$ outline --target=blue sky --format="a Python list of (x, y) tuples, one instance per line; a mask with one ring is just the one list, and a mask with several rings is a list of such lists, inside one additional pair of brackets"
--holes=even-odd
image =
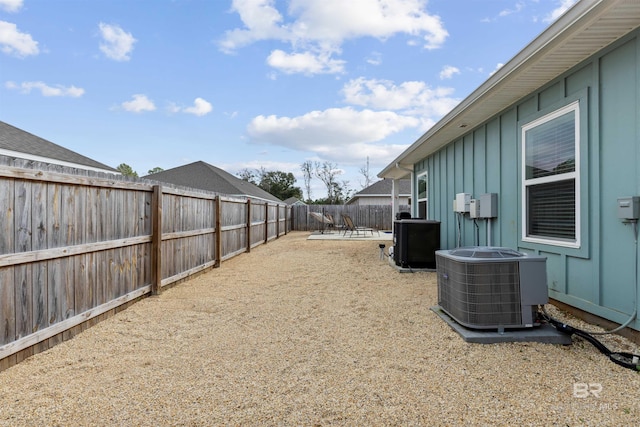
[[(368, 162), (372, 177), (539, 34), (577, 0), (104, 0), (0, 0), (0, 120), (111, 166), (127, 163), (142, 176), (156, 166), (166, 169), (201, 160), (235, 173), (246, 168), (292, 172), (298, 179), (297, 185), (304, 188), (300, 166), (306, 160), (335, 163), (348, 187), (357, 192), (365, 181), (361, 171)], [(317, 179), (310, 196), (317, 199), (327, 194)]]

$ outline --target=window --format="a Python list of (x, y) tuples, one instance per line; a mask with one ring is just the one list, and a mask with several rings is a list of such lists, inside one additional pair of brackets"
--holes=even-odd
[(580, 247), (579, 180), (579, 103), (575, 102), (527, 124), (522, 127), (523, 198), (522, 202), (523, 208), (522, 239), (528, 241), (572, 247)]
[(417, 189), (418, 211), (418, 217), (425, 219), (427, 218), (427, 172), (419, 175), (417, 179)]

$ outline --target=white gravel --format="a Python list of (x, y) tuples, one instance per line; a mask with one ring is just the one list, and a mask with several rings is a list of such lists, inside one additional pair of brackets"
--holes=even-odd
[[(221, 267), (168, 290), (158, 297), (148, 298), (66, 342), (0, 373), (0, 426), (99, 426), (319, 425), (568, 426), (640, 426), (640, 374), (613, 364), (590, 344), (576, 338), (571, 346), (530, 343), (467, 344), (429, 308), (438, 302), (434, 273), (401, 274), (380, 259), (377, 241), (307, 241), (307, 233), (295, 232), (223, 263)], [(637, 346), (618, 336), (606, 336), (601, 339), (614, 350), (640, 352)]]

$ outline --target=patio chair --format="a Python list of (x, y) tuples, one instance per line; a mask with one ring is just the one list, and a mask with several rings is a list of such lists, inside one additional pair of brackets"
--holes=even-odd
[(338, 229), (342, 230), (344, 228), (344, 224), (338, 224), (335, 220), (332, 214), (328, 214), (328, 213), (324, 215), (329, 219), (332, 228), (338, 230)]
[(344, 230), (343, 237), (347, 232), (351, 232), (350, 233), (349, 237), (351, 237), (355, 231), (356, 235), (358, 235), (361, 233), (365, 234), (370, 232), (373, 237), (374, 230), (373, 228), (365, 227), (360, 227), (356, 226), (350, 216), (345, 214), (342, 214), (344, 225)]
[(324, 233), (325, 229), (325, 224), (327, 229), (331, 229), (335, 227), (335, 221), (334, 221), (332, 216), (328, 215), (323, 215), (322, 213), (316, 212), (309, 212), (309, 215), (321, 223), (320, 228), (321, 233)]

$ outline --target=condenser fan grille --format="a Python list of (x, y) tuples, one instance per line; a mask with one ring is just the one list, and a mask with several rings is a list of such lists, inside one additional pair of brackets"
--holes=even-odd
[(440, 306), (461, 324), (477, 327), (493, 327), (503, 325), (516, 325), (522, 323), (522, 313), (518, 262), (465, 263), (444, 257), (439, 257), (437, 266), (438, 278), (438, 298)]

